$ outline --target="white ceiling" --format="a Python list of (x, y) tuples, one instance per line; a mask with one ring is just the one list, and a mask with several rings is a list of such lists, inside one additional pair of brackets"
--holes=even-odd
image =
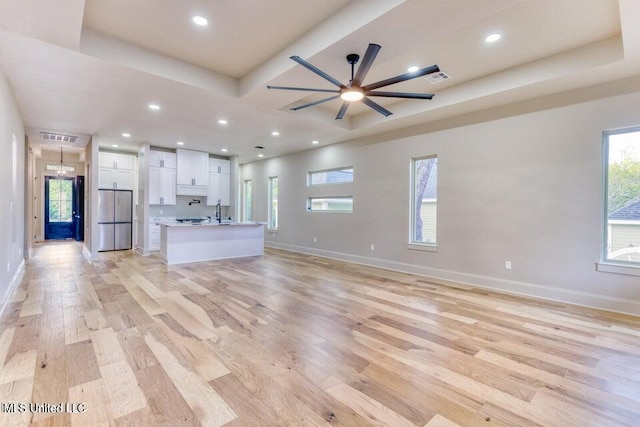
[[(640, 2), (634, 0), (283, 0), (267, 2), (260, 0), (137, 0), (133, 3), (114, 0), (0, 0), (0, 64), (11, 82), (32, 143), (59, 150), (60, 145), (46, 144), (38, 137), (41, 130), (81, 136), (81, 146), (92, 134), (101, 147), (134, 150), (142, 143), (174, 148), (177, 141), (184, 141), (184, 147), (220, 154), (223, 147), (244, 162), (257, 160), (256, 145), (263, 145), (265, 158), (312, 148), (311, 140), (320, 140), (320, 146), (446, 119), (499, 106), (640, 75)], [(383, 46), (364, 84), (404, 73), (409, 65), (424, 67), (435, 64), (452, 77), (449, 81), (434, 85), (421, 78), (390, 86), (386, 90), (436, 93), (434, 100), (374, 99), (394, 113), (386, 118), (359, 102), (351, 106), (342, 121), (333, 120), (342, 103), (338, 99), (292, 113), (288, 108), (325, 97), (302, 92), (267, 90), (266, 84), (334, 89), (331, 84), (287, 58), (292, 55), (300, 56), (346, 84), (351, 70), (344, 57), (351, 52), (363, 55), (369, 42)], [(196, 14), (207, 17), (210, 26), (197, 28), (190, 20)], [(484, 43), (484, 36), (495, 32), (502, 33), (502, 39), (493, 44)], [(158, 103), (162, 110), (153, 113), (146, 105)], [(230, 121), (225, 127), (216, 123), (220, 117)], [(271, 136), (272, 129), (281, 132), (278, 137)]]

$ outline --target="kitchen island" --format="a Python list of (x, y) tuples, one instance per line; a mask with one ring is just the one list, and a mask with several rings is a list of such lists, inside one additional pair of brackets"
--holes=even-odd
[(164, 263), (169, 264), (167, 265), (213, 260), (253, 256), (259, 256), (264, 254), (264, 223), (252, 222), (244, 223), (219, 223), (181, 224), (175, 223), (161, 224), (161, 255)]

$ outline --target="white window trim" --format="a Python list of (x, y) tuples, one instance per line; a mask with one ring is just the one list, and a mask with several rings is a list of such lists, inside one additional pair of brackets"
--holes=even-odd
[(619, 274), (629, 275), (636, 276), (640, 276), (640, 266), (617, 263), (604, 261), (596, 263), (596, 271), (601, 272)]
[[(268, 179), (268, 206), (267, 227), (267, 231), (272, 232), (277, 232), (278, 228), (277, 226), (274, 228), (270, 227), (271, 222), (273, 197), (272, 192), (272, 185), (273, 179), (278, 180), (278, 188), (279, 186), (279, 180), (278, 176), (269, 176)], [(276, 211), (276, 217), (278, 214)], [(279, 209), (279, 204), (277, 209)]]
[(608, 253), (607, 250), (610, 236), (610, 225), (616, 223), (620, 224), (625, 222), (611, 221), (608, 220), (608, 183), (609, 161), (609, 136), (635, 132), (640, 132), (640, 126), (631, 127), (607, 131), (602, 132), (603, 186), (603, 204), (603, 217), (600, 261), (596, 263), (596, 271), (610, 273), (640, 276), (640, 263), (626, 263), (607, 258)]
[(436, 252), (439, 250), (438, 249), (437, 245), (430, 244), (426, 243), (409, 243), (408, 242), (407, 247), (409, 250), (413, 250), (431, 252)]
[[(410, 183), (409, 188), (411, 201), (410, 202), (409, 222), (410, 226), (407, 247), (410, 250), (415, 250), (433, 252), (437, 252), (438, 238), (437, 228), (436, 231), (436, 243), (416, 242), (414, 240), (414, 233), (415, 219), (414, 215), (415, 211), (415, 197), (414, 193), (415, 185), (415, 161), (432, 158), (438, 158), (437, 154), (428, 155), (415, 157), (411, 157), (410, 162), (410, 177), (409, 175)], [(437, 217), (437, 208), (436, 210), (436, 219)]]
[[(351, 194), (347, 196), (311, 196), (307, 198), (307, 212), (312, 213), (327, 213), (332, 214), (336, 213), (341, 214), (352, 214), (354, 211), (354, 198)], [(350, 205), (352, 206), (351, 210), (312, 210), (312, 199), (351, 199), (352, 204)]]
[[(327, 169), (317, 170), (307, 172), (307, 187), (317, 187), (337, 185), (353, 184), (355, 180), (355, 174), (353, 166), (345, 166), (343, 167), (331, 168)], [(352, 172), (352, 181), (330, 183), (326, 183), (312, 184), (312, 175), (314, 174), (330, 172), (336, 171), (349, 170), (349, 168)]]

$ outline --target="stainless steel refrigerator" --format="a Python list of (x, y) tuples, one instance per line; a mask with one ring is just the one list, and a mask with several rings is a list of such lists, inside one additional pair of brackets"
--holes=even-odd
[(132, 190), (99, 190), (98, 211), (98, 229), (99, 251), (124, 250), (132, 248)]

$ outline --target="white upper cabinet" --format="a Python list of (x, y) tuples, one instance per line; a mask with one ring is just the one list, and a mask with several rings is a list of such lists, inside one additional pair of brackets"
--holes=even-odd
[(209, 158), (209, 172), (219, 173), (230, 174), (230, 160), (214, 158)]
[(100, 189), (113, 189), (134, 190), (134, 174), (135, 156), (127, 154), (103, 152), (99, 152), (99, 159), (98, 184)]
[(149, 205), (176, 205), (176, 169), (165, 167), (149, 167)]
[(167, 168), (176, 169), (176, 153), (154, 150), (149, 150), (149, 166), (152, 167)]
[(206, 196), (209, 183), (208, 171), (209, 167), (209, 155), (205, 152), (180, 149), (176, 150), (177, 158), (177, 194), (180, 195)]
[(103, 152), (99, 152), (99, 168), (117, 169), (130, 170), (134, 170), (134, 160), (135, 156), (127, 154), (117, 153)]
[(225, 159), (211, 158), (209, 160), (209, 187), (207, 193), (206, 205), (216, 205), (219, 201), (222, 206), (230, 206), (230, 188), (231, 184), (230, 179), (230, 161)]

